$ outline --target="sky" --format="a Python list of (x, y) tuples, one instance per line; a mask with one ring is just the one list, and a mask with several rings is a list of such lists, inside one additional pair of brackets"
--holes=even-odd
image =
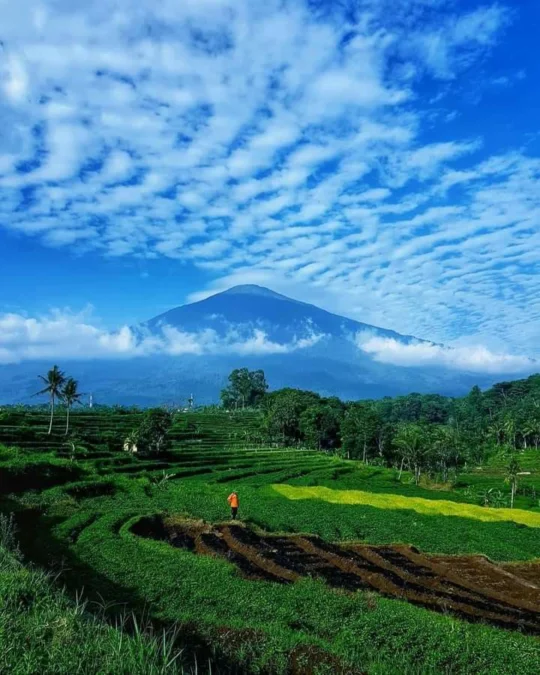
[[(80, 0), (0, 0), (0, 360), (9, 361), (17, 346), (45, 338), (59, 352), (82, 331), (114, 344), (124, 327), (237, 284), (256, 283), (358, 320), (454, 347), (521, 358), (540, 358), (540, 64), (537, 56), (540, 4), (534, 0), (507, 3), (448, 0), (264, 0), (156, 0), (84, 2)], [(55, 346), (51, 326), (64, 326), (64, 339)]]

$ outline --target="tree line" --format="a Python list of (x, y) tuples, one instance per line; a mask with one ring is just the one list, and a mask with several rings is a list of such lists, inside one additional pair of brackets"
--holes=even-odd
[(488, 455), (498, 450), (512, 452), (531, 447), (538, 449), (540, 445), (540, 375), (534, 375), (525, 380), (498, 383), (484, 393), (475, 386), (466, 397), (455, 398), (432, 394), (412, 394), (381, 399), (345, 402), (336, 397), (324, 397), (312, 392), (289, 388), (269, 392), (264, 373), (243, 368), (233, 371), (229, 377), (229, 385), (221, 394), (222, 403), (228, 409), (258, 408), (263, 412), (265, 441), (288, 446), (305, 446), (336, 453), (347, 458), (410, 470), (418, 484), (423, 473), (435, 475), (445, 482), (465, 465), (482, 464)]
[[(432, 394), (412, 394), (379, 400), (343, 401), (336, 397), (325, 397), (313, 392), (289, 388), (269, 392), (264, 371), (241, 368), (229, 374), (228, 386), (221, 391), (222, 408), (231, 411), (254, 409), (261, 411), (263, 420), (260, 436), (261, 442), (296, 447), (309, 447), (369, 463), (374, 463), (411, 471), (417, 484), (423, 474), (439, 477), (445, 482), (464, 466), (482, 464), (489, 454), (500, 449), (511, 454), (530, 447), (540, 448), (540, 374), (522, 380), (498, 383), (484, 393), (475, 386), (466, 397), (455, 398)], [(150, 454), (159, 454), (168, 448), (168, 431), (172, 423), (172, 415), (163, 408), (146, 411), (139, 427), (132, 432), (128, 445)], [(55, 404), (59, 401), (66, 405), (65, 435), (69, 432), (70, 410), (82, 397), (75, 379), (67, 376), (56, 365), (44, 376), (39, 376), (46, 386), (35, 395), (47, 394), (50, 399), (50, 420), (48, 434), (52, 432)], [(515, 459), (513, 473), (517, 474), (519, 468)]]

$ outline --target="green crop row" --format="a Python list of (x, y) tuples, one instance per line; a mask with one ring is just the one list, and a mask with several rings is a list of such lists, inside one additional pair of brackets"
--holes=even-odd
[[(453, 673), (535, 674), (540, 666), (540, 645), (536, 639), (435, 614), (396, 600), (333, 591), (319, 581), (305, 580), (286, 587), (268, 582), (251, 582), (239, 577), (235, 567), (224, 560), (201, 557), (160, 542), (138, 538), (129, 528), (140, 515), (158, 512), (181, 513), (215, 522), (226, 515), (228, 486), (209, 486), (197, 481), (181, 483), (149, 493), (143, 489), (144, 481), (130, 482), (126, 491), (91, 499), (65, 511), (66, 519), (48, 535), (45, 528), (37, 528), (37, 538), (31, 544), (43, 552), (54, 541), (55, 554), (73, 555), (79, 563), (73, 574), (80, 584), (116, 593), (119, 600), (135, 607), (146, 605), (166, 624), (177, 622), (197, 627), (197, 639), (215, 644), (220, 657), (232, 659), (243, 672), (288, 672), (290, 654), (303, 645), (315, 648), (362, 672), (416, 673), (420, 662), (424, 673), (441, 673), (451, 663)], [(373, 529), (364, 534), (388, 543), (394, 540), (385, 524), (396, 516), (392, 511), (377, 515), (377, 509), (296, 503), (282, 499), (271, 490), (242, 484), (239, 489), (241, 500), (240, 516), (269, 530), (315, 532), (331, 538), (343, 538), (348, 523), (351, 539), (358, 536), (358, 522)], [(482, 548), (487, 541), (500, 542), (511, 541), (518, 558), (539, 553), (537, 537), (519, 539), (519, 533), (499, 525), (476, 523), (483, 531), (484, 541), (469, 539), (471, 532), (461, 520), (418, 518), (409, 514), (407, 519), (393, 525), (401, 532), (417, 530), (416, 538), (437, 538), (436, 550)], [(223, 625), (228, 626), (230, 640), (220, 638)]]
[(115, 625), (110, 625), (85, 601), (70, 598), (66, 591), (58, 588), (47, 574), (24, 565), (17, 550), (13, 550), (11, 523), (5, 516), (0, 516), (0, 651), (0, 672), (16, 675), (70, 675), (76, 673), (146, 673), (153, 675), (165, 673), (177, 674), (197, 672), (196, 663), (183, 657), (178, 645), (178, 634), (174, 629), (155, 631), (135, 620), (128, 613)]

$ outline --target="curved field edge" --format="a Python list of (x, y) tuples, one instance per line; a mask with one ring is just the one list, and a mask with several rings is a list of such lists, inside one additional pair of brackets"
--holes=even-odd
[(445, 663), (453, 663), (455, 672), (498, 673), (536, 673), (540, 665), (540, 641), (480, 625), (471, 625), (412, 606), (405, 602), (370, 596), (363, 593), (351, 595), (329, 590), (319, 581), (303, 580), (286, 587), (263, 581), (254, 582), (242, 579), (232, 564), (224, 560), (200, 557), (158, 541), (142, 540), (130, 533), (130, 528), (141, 517), (125, 514), (100, 518), (83, 531), (73, 548), (78, 558), (111, 582), (140, 595), (160, 620), (197, 626), (202, 636), (211, 641), (216, 640), (225, 622), (230, 630), (248, 637), (241, 647), (235, 638), (230, 646), (225, 639), (220, 646), (252, 672), (266, 667), (272, 672), (287, 672), (289, 655), (300, 645), (313, 645), (366, 672), (375, 664), (400, 662), (400, 672), (416, 672), (416, 665), (421, 659), (424, 673), (440, 672)]
[(525, 578), (519, 576), (520, 568), (515, 568), (515, 574), (481, 556), (445, 557), (429, 557), (408, 546), (332, 545), (313, 535), (283, 535), (266, 533), (237, 522), (219, 525), (179, 518), (155, 516), (138, 518), (130, 527), (131, 532), (141, 537), (164, 541), (175, 547), (185, 549), (201, 555), (222, 557), (233, 563), (244, 578), (286, 584), (308, 577), (322, 579), (329, 588), (342, 589), (351, 592), (372, 590), (386, 597), (395, 597), (432, 610), (451, 614), (472, 622), (482, 621), (489, 624), (540, 636), (540, 565), (529, 564)]
[(126, 615), (123, 623), (112, 625), (90, 611), (87, 603), (78, 598), (72, 599), (65, 590), (57, 586), (48, 574), (24, 564), (18, 553), (0, 542), (0, 672), (21, 675), (39, 674), (71, 675), (75, 673), (149, 673), (157, 675), (166, 672), (172, 675), (196, 672), (196, 665), (186, 667), (181, 653), (174, 651), (175, 633), (171, 631), (152, 633), (141, 625), (125, 630), (131, 618)]
[[(300, 648), (318, 649), (366, 672), (389, 672), (394, 663), (400, 663), (399, 673), (418, 672), (417, 664), (422, 661), (424, 673), (447, 672), (446, 664), (452, 664), (452, 673), (506, 673), (537, 673), (540, 666), (540, 642), (536, 639), (439, 615), (403, 602), (361, 592), (351, 595), (328, 589), (319, 581), (302, 580), (286, 588), (267, 582), (242, 580), (233, 565), (224, 560), (200, 557), (158, 541), (143, 540), (131, 534), (130, 526), (142, 517), (160, 510), (170, 513), (183, 513), (200, 518), (205, 512), (214, 523), (224, 511), (221, 502), (227, 490), (184, 484), (147, 498), (142, 489), (142, 479), (132, 484), (130, 492), (85, 501), (79, 506), (71, 502), (53, 505), (36, 530), (37, 536), (31, 545), (47, 549), (46, 525), (50, 527), (56, 555), (67, 554), (78, 566), (75, 572), (77, 583), (111, 592), (111, 596), (134, 607), (150, 609), (154, 618), (167, 624), (179, 622), (184, 626), (196, 627), (198, 638), (211, 644), (250, 671), (288, 672), (290, 655)], [(242, 488), (244, 509), (255, 514), (257, 503), (261, 512), (273, 512), (277, 502), (290, 513), (290, 502), (272, 497), (270, 504), (264, 490)], [(326, 505), (326, 509), (347, 508), (351, 516), (358, 513), (358, 507), (335, 507)]]
[(274, 484), (272, 488), (281, 495), (291, 500), (300, 500), (307, 499), (320, 500), (334, 504), (367, 505), (375, 508), (396, 510), (405, 509), (428, 515), (454, 516), (479, 520), (485, 522), (513, 522), (530, 527), (540, 528), (540, 513), (518, 509), (498, 508), (487, 508), (471, 504), (461, 503), (442, 499), (432, 500), (416, 497), (411, 497), (395, 494), (379, 494), (357, 490), (349, 490), (333, 489), (321, 486), (306, 487), (283, 484)]
[[(464, 517), (420, 513), (410, 509), (380, 509), (372, 505), (332, 503), (318, 499), (288, 499), (271, 485), (255, 486), (244, 483), (237, 485), (241, 495), (239, 516), (244, 521), (255, 525), (268, 532), (275, 532), (316, 534), (329, 541), (359, 541), (371, 544), (411, 544), (426, 553), (443, 554), (482, 554), (497, 562), (525, 561), (540, 558), (540, 537), (537, 529), (510, 521), (487, 522)], [(151, 512), (166, 511), (172, 514), (184, 514), (210, 522), (219, 522), (228, 515), (226, 500), (232, 486), (227, 484), (211, 485), (192, 480), (176, 481), (165, 490), (151, 489), (146, 478), (130, 479), (115, 477), (116, 494), (81, 501), (80, 508), (93, 508), (94, 503), (103, 512), (120, 513), (126, 510), (141, 514)], [(74, 507), (75, 501), (65, 494), (73, 491), (69, 485), (45, 491), (40, 499), (64, 503), (69, 499)], [(284, 484), (277, 487), (292, 490), (298, 489)], [(69, 507), (64, 514), (69, 517), (73, 514)]]
[[(268, 589), (275, 584), (247, 581), (239, 577), (233, 564), (210, 558), (206, 566), (193, 562), (191, 553), (174, 549), (166, 554), (160, 542), (139, 542), (127, 530), (130, 519), (161, 511), (219, 522), (227, 513), (226, 498), (232, 484), (205, 485), (202, 481), (178, 480), (160, 490), (146, 477), (111, 476), (109, 481), (87, 474), (88, 480), (72, 482), (76, 475), (54, 476), (65, 484), (39, 494), (25, 493), (23, 503), (43, 510), (30, 544), (34, 551), (41, 547), (56, 562), (64, 558), (68, 566), (73, 566), (73, 588), (92, 588), (109, 600), (145, 612), (152, 611), (152, 618), (168, 625), (180, 621), (186, 630), (196, 630), (196, 637), (215, 646), (216, 652), (226, 653), (246, 671), (286, 672), (295, 653), (315, 652), (322, 668), (326, 667), (321, 654), (329, 654), (366, 672), (417, 673), (419, 661), (424, 673), (454, 672), (509, 673), (538, 672), (540, 664), (538, 640), (496, 629), (468, 625), (398, 601), (359, 592), (351, 598), (316, 581), (300, 581), (290, 589)], [(453, 553), (467, 548), (505, 560), (525, 560), (539, 555), (538, 531), (511, 522), (487, 523), (470, 519), (418, 514), (409, 510), (384, 510), (367, 506), (332, 504), (316, 500), (293, 501), (284, 498), (268, 486), (257, 488), (242, 482), (241, 489), (241, 517), (274, 532), (319, 532), (326, 540), (361, 539), (386, 543), (405, 538), (425, 550)], [(254, 480), (242, 471), (243, 480)]]

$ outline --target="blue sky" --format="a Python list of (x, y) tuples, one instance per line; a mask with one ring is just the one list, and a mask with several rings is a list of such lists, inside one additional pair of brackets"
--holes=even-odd
[(214, 0), (134, 2), (63, 0), (0, 2), (0, 345), (6, 362), (16, 341), (24, 343), (59, 320), (69, 336), (73, 325), (102, 336), (173, 307), (240, 283), (257, 283), (366, 322), (464, 349), (473, 345), (511, 355), (540, 357), (540, 65), (537, 58), (540, 5), (532, 0), (517, 3), (431, 0), (365, 0), (333, 2)]

